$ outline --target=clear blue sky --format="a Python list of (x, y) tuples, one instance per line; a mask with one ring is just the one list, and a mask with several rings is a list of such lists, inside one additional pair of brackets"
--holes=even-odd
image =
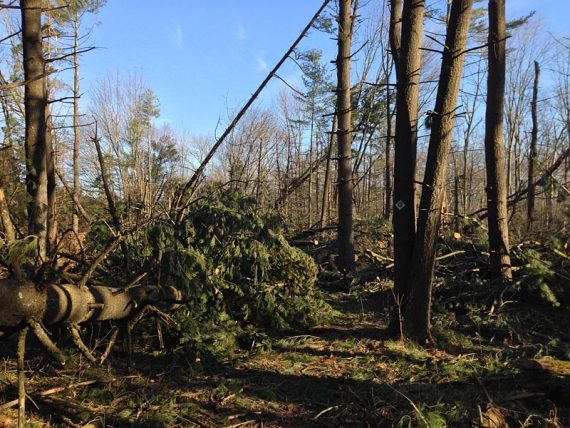
[[(94, 19), (101, 23), (94, 30), (90, 43), (103, 48), (84, 55), (82, 62), (83, 89), (88, 92), (98, 77), (106, 73), (137, 71), (142, 74), (148, 86), (155, 91), (161, 103), (161, 121), (170, 123), (174, 129), (185, 129), (193, 133), (213, 134), (219, 115), (224, 116), (227, 107), (235, 109), (241, 106), (297, 36), (321, 4), (321, 0), (168, 0), (163, 2), (146, 0), (110, 0), (94, 18), (88, 18), (87, 24)], [(534, 9), (541, 16), (547, 29), (555, 34), (569, 35), (570, 0), (507, 0), (508, 18), (523, 15)], [(333, 59), (334, 42), (327, 37), (314, 32), (301, 43), (304, 48), (320, 47), (327, 53), (326, 59)], [(294, 83), (299, 78), (296, 66), (289, 64), (279, 74)], [(264, 99), (267, 104), (283, 84), (275, 80), (266, 91)]]
[[(170, 122), (175, 129), (187, 129), (191, 132), (212, 134), (219, 116), (225, 114), (227, 106), (234, 109), (243, 104), (297, 36), (321, 4), (321, 0), (173, 0), (163, 1), (110, 0), (95, 18), (100, 24), (94, 31), (90, 44), (105, 48), (85, 54), (82, 61), (83, 84), (87, 92), (99, 75), (118, 70), (126, 72), (135, 70), (141, 72), (148, 86), (155, 91), (160, 100), (162, 120)], [(332, 47), (334, 42), (317, 33), (301, 43), (307, 48), (328, 43)], [(289, 64), (279, 75), (294, 82), (299, 73), (296, 66)], [(266, 91), (273, 95), (284, 85), (275, 80)]]

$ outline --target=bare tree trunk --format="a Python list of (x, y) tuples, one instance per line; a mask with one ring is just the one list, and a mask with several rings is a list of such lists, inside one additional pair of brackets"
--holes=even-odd
[(329, 195), (330, 191), (331, 171), (331, 160), (334, 142), (335, 137), (337, 132), (337, 116), (334, 114), (333, 119), (331, 133), (329, 137), (329, 144), (327, 150), (327, 158), (325, 171), (321, 209), (319, 224), (322, 228), (326, 222), (328, 222), (329, 218), (328, 214), (329, 208)]
[(262, 176), (262, 172), (261, 172), (263, 148), (263, 137), (261, 137), (260, 140), (258, 156), (257, 163), (257, 169), (256, 192), (256, 206), (261, 208), (262, 204), (261, 198)]
[[(55, 168), (55, 155), (53, 134), (52, 131), (53, 127), (50, 104), (47, 101), (45, 107), (46, 108), (45, 115), (46, 124), (45, 131), (46, 156), (47, 192), (48, 209), (47, 220), (47, 248), (48, 254), (55, 250), (57, 243), (57, 192)], [(46, 46), (47, 62), (51, 59), (51, 32), (52, 20), (48, 13), (46, 26), (47, 28)], [(51, 92), (50, 78), (45, 76), (45, 86), (46, 100), (50, 100)]]
[(533, 92), (533, 97), (531, 105), (532, 121), (532, 128), (528, 164), (528, 186), (527, 209), (527, 230), (531, 230), (534, 219), (535, 199), (534, 169), (537, 157), (538, 122), (537, 112), (538, 90), (540, 67), (538, 62), (534, 61), (535, 74)]
[[(390, 4), (389, 44), (398, 83), (400, 80), (400, 60), (401, 38), (402, 4), (402, 0), (392, 0)], [(394, 201), (392, 199), (392, 182), (391, 159), (392, 125), (392, 115), (390, 111), (390, 85), (387, 85), (387, 127), (386, 150), (386, 162), (385, 181), (386, 189), (385, 210), (384, 215), (385, 219), (389, 219), (391, 214)]]
[(460, 177), (458, 174), (458, 167), (456, 161), (454, 157), (454, 213), (454, 217), (453, 228), (455, 232), (461, 232), (460, 215)]
[(392, 200), (392, 182), (391, 159), (392, 129), (392, 119), (390, 89), (390, 85), (386, 85), (386, 121), (387, 127), (386, 131), (385, 152), (385, 198), (384, 219), (389, 220), (391, 214), (393, 201)]
[(400, 62), (396, 68), (398, 78), (396, 108), (396, 127), (394, 173), (394, 195), (395, 209), (393, 213), (395, 275), (394, 281), (396, 302), (403, 311), (410, 292), (410, 269), (414, 244), (415, 228), (415, 186), (418, 114), (419, 92), (419, 83), (421, 63), (421, 48), (423, 33), (423, 21), (425, 5), (425, 0), (404, 0), (402, 12)]
[(4, 157), (4, 154), (8, 149), (13, 150), (12, 123), (10, 112), (6, 98), (4, 97), (0, 99), (0, 101), (4, 118), (4, 139), (5, 147), (0, 154), (1, 166), (2, 170), (0, 173), (0, 218), (5, 239), (7, 244), (11, 244), (16, 238), (15, 228), (10, 215), (9, 205), (5, 195), (4, 185), (7, 172), (10, 168), (12, 161), (8, 161), (12, 153)]
[[(74, 98), (73, 109), (73, 127), (74, 133), (73, 156), (73, 188), (74, 200), (79, 200), (80, 195), (79, 166), (80, 127), (79, 126), (79, 56), (78, 52), (79, 46), (79, 18), (76, 12), (74, 20), (74, 42), (73, 61), (74, 73), (73, 94)], [(79, 210), (76, 203), (74, 201), (72, 216), (72, 229), (76, 235), (79, 233)]]
[(494, 278), (510, 279), (512, 277), (509, 247), (507, 196), (503, 139), (503, 114), (505, 83), (505, 47), (506, 41), (505, 0), (489, 0), (489, 36), (488, 45), (489, 67), (487, 89), (487, 102), (485, 126), (485, 149), (487, 184), (487, 197), (491, 271)]
[(400, 59), (402, 24), (402, 0), (392, 0), (390, 3), (390, 15), (389, 38), (390, 47), (397, 78), (398, 82), (400, 79)]
[(0, 179), (0, 217), (2, 225), (2, 228), (4, 232), (5, 238), (7, 244), (11, 244), (16, 239), (15, 229), (11, 219), (9, 210), (5, 195), (4, 188)]
[(510, 128), (508, 131), (507, 152), (506, 157), (506, 190), (509, 194), (515, 186), (512, 186), (512, 177), (513, 173), (512, 162), (514, 146), (515, 136), (515, 130), (512, 128), (519, 125), (513, 125), (514, 122), (518, 124), (518, 118), (516, 122), (514, 119), (509, 121), (511, 123)]
[[(308, 181), (308, 227), (309, 229), (312, 225), (313, 218), (312, 217), (313, 212), (312, 208), (313, 202), (312, 194), (313, 190), (313, 172), (311, 167), (309, 174)], [(314, 114), (315, 102), (316, 101), (312, 100), (311, 113), (310, 135), (309, 148), (309, 165), (312, 165), (313, 161), (314, 125)]]
[(464, 132), (463, 162), (462, 177), (462, 212), (464, 216), (467, 216), (471, 204), (473, 179), (472, 174), (473, 170), (471, 162), (471, 168), (469, 168), (469, 153), (471, 138), (475, 125), (475, 115), (477, 102), (479, 101), (479, 97), (481, 85), (481, 64), (482, 60), (479, 60), (478, 64), (474, 95), (472, 97), (472, 103), (467, 115), (467, 121), (466, 128)]
[(339, 268), (345, 272), (354, 270), (353, 200), (352, 202), (353, 186), (352, 166), (351, 153), (352, 149), (351, 90), (350, 78), (351, 56), (352, 28), (351, 5), (353, 0), (340, 0), (340, 7), (338, 27), (338, 54), (336, 62), (337, 70), (337, 106), (338, 128), (337, 134), (338, 146), (338, 226)]
[(433, 277), (433, 272), (436, 250), (436, 244), (441, 218), (441, 212), (445, 194), (445, 184), (457, 102), (463, 67), (465, 50), (473, 0), (453, 0), (449, 17), (449, 22), (443, 55), (441, 70), (429, 146), (420, 204), (418, 226), (414, 248), (411, 276), (414, 280), (411, 290), (410, 299), (404, 315), (404, 332), (406, 336), (421, 343), (427, 343), (430, 339), (431, 296)]
[(37, 235), (39, 256), (42, 260), (45, 259), (47, 243), (47, 221), (48, 209), (46, 159), (46, 119), (45, 115), (47, 100), (45, 81), (45, 67), (43, 55), (41, 23), (41, 0), (21, 0), (23, 55), (23, 61), (25, 80), (30, 82), (25, 87), (24, 101), (25, 107), (25, 145), (27, 174), (26, 176), (27, 190), (31, 198), (28, 208), (29, 234)]
[[(115, 231), (119, 234), (123, 232), (121, 218), (116, 206), (114, 198), (109, 181), (109, 177), (104, 158), (101, 148), (97, 131), (97, 122), (95, 125), (95, 134), (92, 140), (96, 148), (101, 175), (101, 179), (108, 204), (109, 211), (113, 220)], [(125, 242), (121, 240), (120, 244), (124, 259), (124, 264), (126, 271), (126, 276), (130, 275), (130, 260), (128, 248)]]
[(58, 228), (57, 223), (57, 192), (55, 166), (55, 157), (54, 142), (52, 132), (52, 127), (51, 110), (48, 106), (46, 110), (46, 134), (45, 138), (46, 142), (46, 163), (47, 185), (48, 216), (47, 221), (47, 247), (49, 254), (57, 248), (57, 232)]

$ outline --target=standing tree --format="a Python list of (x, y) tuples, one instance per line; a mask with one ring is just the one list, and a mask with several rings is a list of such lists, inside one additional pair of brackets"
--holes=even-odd
[(432, 114), (432, 126), (419, 209), (418, 227), (415, 240), (411, 276), (414, 280), (411, 289), (410, 298), (404, 316), (404, 332), (406, 336), (421, 343), (427, 343), (430, 338), (430, 325), (431, 295), (437, 236), (439, 232), (444, 197), (449, 155), (451, 148), (453, 130), (456, 114), (457, 101), (461, 80), (473, 0), (453, 0), (449, 14), (448, 28), (444, 49), (435, 108)]
[[(79, 231), (79, 223), (80, 209), (78, 205), (80, 198), (81, 188), (79, 175), (79, 152), (81, 135), (80, 112), (80, 54), (93, 48), (87, 48), (83, 49), (81, 45), (86, 39), (88, 35), (81, 35), (80, 32), (83, 19), (86, 14), (95, 13), (105, 4), (106, 0), (51, 0), (54, 9), (49, 11), (49, 16), (51, 20), (53, 17), (53, 26), (57, 25), (58, 27), (55, 31), (59, 34), (65, 34), (70, 31), (73, 42), (71, 53), (64, 55), (66, 57), (71, 56), (73, 75), (72, 91), (73, 105), (72, 125), (73, 131), (72, 167), (73, 171), (72, 204), (73, 202), (72, 218), (71, 222), (73, 231), (77, 234)], [(64, 49), (68, 49), (67, 45)]]
[(533, 96), (531, 105), (532, 123), (531, 139), (529, 151), (528, 168), (528, 187), (527, 210), (527, 228), (530, 232), (534, 220), (535, 198), (535, 185), (534, 180), (535, 170), (535, 166), (537, 159), (538, 121), (537, 108), (540, 67), (538, 62), (534, 61), (535, 76), (533, 90)]
[(21, 0), (23, 59), (24, 73), (26, 82), (24, 99), (25, 111), (25, 125), (26, 181), (27, 190), (31, 198), (28, 207), (29, 233), (38, 237), (38, 252), (40, 259), (44, 259), (46, 255), (47, 241), (47, 209), (48, 205), (46, 159), (46, 113), (47, 97), (45, 79), (45, 64), (43, 55), (41, 13), (41, 0)]
[[(419, 85), (421, 62), (421, 51), (425, 0), (404, 0), (401, 22), (398, 26), (399, 11), (395, 10), (399, 5), (400, 1), (393, 1), (391, 16), (391, 43), (392, 53), (396, 67), (397, 84), (395, 146), (394, 151), (394, 198), (393, 227), (394, 231), (395, 295), (398, 312), (404, 310), (410, 291), (410, 267), (412, 259), (415, 231), (415, 186), (419, 91)], [(399, 26), (401, 30), (401, 37), (396, 33)], [(400, 49), (398, 49), (398, 40), (400, 40)]]
[[(330, 77), (326, 66), (322, 61), (322, 51), (318, 49), (312, 49), (297, 53), (297, 60), (303, 73), (302, 80), (306, 90), (304, 95), (301, 99), (306, 106), (307, 114), (307, 121), (309, 125), (309, 149), (308, 164), (312, 165), (315, 159), (319, 159), (319, 150), (318, 137), (324, 133), (327, 125), (326, 117), (331, 109), (331, 99), (330, 94), (332, 85), (330, 82)], [(314, 223), (314, 206), (318, 206), (318, 167), (315, 171), (317, 188), (317, 192), (313, 191), (313, 173), (312, 168), (309, 170), (308, 185), (308, 212), (307, 221), (308, 227), (312, 227)], [(314, 203), (313, 196), (316, 196), (316, 203)]]
[(355, 262), (354, 254), (353, 209), (352, 199), (353, 181), (351, 160), (352, 142), (352, 130), (350, 70), (351, 66), (351, 47), (353, 24), (353, 17), (351, 17), (351, 0), (339, 0), (340, 8), (338, 23), (338, 54), (336, 62), (337, 70), (337, 116), (338, 128), (337, 132), (338, 148), (338, 211), (339, 215), (338, 226), (339, 265), (343, 272), (353, 271)]
[(503, 143), (503, 113), (505, 86), (505, 47), (506, 41), (505, 0), (489, 0), (489, 22), (488, 55), (489, 69), (488, 73), (485, 126), (485, 156), (486, 160), (488, 221), (491, 271), (493, 278), (511, 279), (512, 275), (509, 251), (509, 244), (507, 200), (507, 193), (505, 171), (505, 159)]

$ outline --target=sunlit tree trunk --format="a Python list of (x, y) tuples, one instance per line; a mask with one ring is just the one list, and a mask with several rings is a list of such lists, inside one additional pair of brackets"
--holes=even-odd
[(352, 164), (352, 129), (350, 69), (351, 65), (352, 20), (351, 13), (352, 0), (340, 0), (340, 7), (338, 27), (338, 54), (336, 62), (337, 70), (337, 106), (338, 128), (337, 134), (338, 146), (338, 224), (339, 268), (345, 272), (354, 270), (353, 201), (352, 203), (353, 187)]
[[(53, 123), (51, 113), (51, 107), (48, 101), (45, 105), (45, 117), (46, 122), (45, 131), (46, 157), (47, 191), (47, 201), (48, 205), (47, 212), (47, 250), (49, 254), (57, 248), (57, 193), (55, 167), (55, 154), (53, 132)], [(48, 64), (52, 56), (51, 47), (51, 32), (52, 20), (48, 13), (46, 26), (47, 30), (46, 44), (47, 42), (46, 50)], [(46, 100), (49, 100), (51, 93), (50, 79), (46, 75), (45, 80), (45, 86)], [(46, 67), (46, 71), (49, 71), (49, 67)]]
[(307, 225), (309, 229), (313, 224), (313, 209), (312, 211), (313, 200), (312, 196), (313, 190), (313, 171), (311, 167), (313, 163), (313, 156), (314, 134), (314, 127), (315, 105), (315, 101), (313, 98), (311, 105), (310, 131), (309, 150), (309, 165), (308, 190), (308, 220)]
[(503, 112), (505, 85), (505, 49), (506, 39), (505, 6), (504, 0), (489, 0), (489, 35), (488, 44), (489, 68), (487, 86), (487, 103), (485, 123), (485, 156), (486, 160), (488, 223), (489, 228), (490, 260), (492, 276), (497, 279), (501, 278), (508, 279), (512, 277), (509, 250), (508, 216), (507, 205), (507, 192), (505, 172), (505, 161), (503, 141)]
[(456, 112), (457, 101), (464, 61), (464, 53), (470, 23), (472, 0), (453, 0), (451, 8), (443, 56), (429, 145), (420, 203), (418, 223), (411, 270), (412, 283), (410, 299), (405, 312), (404, 335), (423, 344), (430, 340), (431, 295), (433, 279), (433, 273), (436, 250), (436, 244), (441, 218), (442, 205), (444, 201), (447, 170)]
[(40, 259), (44, 259), (46, 255), (47, 235), (47, 214), (48, 210), (46, 160), (46, 119), (45, 115), (47, 99), (45, 81), (45, 67), (43, 55), (41, 23), (41, 0), (21, 0), (23, 58), (23, 63), (25, 79), (29, 82), (25, 87), (24, 101), (25, 109), (25, 125), (26, 179), (27, 191), (31, 198), (28, 207), (29, 233), (38, 236), (38, 247)]
[[(398, 79), (396, 105), (396, 126), (394, 160), (394, 206), (393, 219), (395, 275), (394, 279), (396, 304), (400, 313), (405, 307), (410, 289), (410, 272), (415, 232), (415, 186), (419, 91), (419, 83), (421, 63), (421, 49), (423, 33), (423, 23), (425, 4), (425, 0), (404, 0), (403, 5), (401, 24), (401, 45), (398, 56), (397, 51), (393, 51), (395, 61), (399, 59), (399, 63), (396, 67), (396, 72)], [(397, 16), (398, 12), (393, 12), (390, 16)], [(394, 2), (393, 8), (400, 2)]]
[(386, 84), (386, 123), (387, 127), (386, 129), (385, 152), (385, 190), (384, 219), (389, 220), (391, 215), (393, 202), (392, 199), (392, 181), (391, 158), (392, 134), (392, 119), (390, 90), (390, 86)]
[[(79, 180), (79, 141), (81, 137), (81, 131), (79, 127), (79, 40), (79, 19), (76, 12), (73, 24), (73, 190), (74, 200), (79, 200), (79, 195), (81, 191)], [(73, 209), (71, 227), (76, 234), (79, 233), (79, 210), (74, 202)]]
[(328, 221), (330, 216), (329, 215), (330, 184), (332, 172), (331, 170), (333, 146), (335, 141), (335, 137), (337, 132), (337, 118), (336, 114), (333, 118), (333, 122), (327, 150), (327, 156), (324, 179), (323, 192), (321, 204), (321, 208), (319, 224), (322, 228)]
[(534, 171), (537, 158), (538, 123), (537, 109), (538, 93), (538, 89), (540, 69), (539, 63), (535, 60), (534, 64), (535, 72), (533, 91), (533, 97), (531, 106), (532, 122), (532, 128), (528, 164), (528, 186), (527, 209), (527, 228), (530, 232), (534, 220), (535, 200), (535, 194)]

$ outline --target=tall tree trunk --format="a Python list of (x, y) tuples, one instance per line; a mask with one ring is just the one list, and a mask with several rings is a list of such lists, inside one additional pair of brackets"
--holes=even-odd
[(259, 149), (258, 150), (257, 168), (256, 191), (256, 207), (261, 207), (262, 205), (261, 197), (262, 179), (262, 169), (263, 141), (263, 137), (260, 137)]
[(45, 81), (45, 67), (43, 55), (41, 24), (41, 0), (21, 0), (22, 32), (23, 54), (24, 59), (23, 63), (25, 80), (29, 82), (25, 87), (24, 99), (25, 111), (25, 127), (26, 177), (27, 190), (31, 198), (28, 207), (29, 233), (38, 236), (38, 249), (40, 258), (45, 260), (47, 237), (47, 213), (48, 209), (47, 190), (46, 155), (46, 119), (45, 115), (47, 100)]
[(392, 131), (392, 124), (391, 99), (390, 85), (386, 85), (386, 121), (387, 127), (386, 131), (385, 152), (385, 196), (384, 219), (389, 221), (391, 214), (393, 201), (392, 200), (392, 182), (391, 159)]
[(397, 80), (400, 81), (400, 58), (401, 40), (402, 8), (402, 0), (391, 0), (390, 5), (390, 14), (389, 37), (390, 48), (394, 66), (396, 72)]
[[(73, 188), (74, 200), (78, 202), (80, 195), (79, 166), (80, 127), (79, 126), (79, 52), (79, 17), (76, 12), (74, 20), (74, 42), (73, 61), (74, 73), (73, 94), (74, 98), (73, 105), (73, 127), (74, 133), (73, 156)], [(72, 229), (76, 235), (79, 233), (79, 209), (76, 203), (74, 201), (72, 216)]]
[[(9, 205), (5, 195), (4, 184), (8, 174), (11, 169), (13, 154), (12, 120), (9, 107), (7, 102), (7, 98), (3, 97), (0, 100), (4, 117), (4, 143), (5, 147), (0, 153), (0, 159), (2, 171), (0, 173), (0, 218), (5, 240), (7, 244), (11, 244), (15, 240), (16, 236), (15, 227), (11, 219)], [(9, 154), (5, 153), (9, 150)]]
[(312, 194), (313, 192), (313, 187), (312, 183), (313, 179), (313, 171), (311, 167), (313, 163), (313, 155), (314, 133), (314, 129), (315, 101), (314, 98), (311, 102), (311, 114), (309, 150), (309, 164), (308, 191), (308, 228), (312, 227), (313, 223), (312, 224), (313, 218), (312, 219), (313, 212), (312, 208), (313, 202)]
[(538, 122), (537, 109), (538, 87), (539, 81), (540, 67), (538, 62), (534, 61), (535, 76), (533, 90), (533, 97), (531, 105), (532, 121), (532, 127), (530, 147), (528, 163), (528, 186), (527, 209), (527, 230), (531, 230), (534, 219), (535, 199), (534, 169), (537, 157)]
[(12, 222), (8, 206), (6, 199), (3, 184), (0, 178), (0, 218), (4, 235), (5, 240), (8, 245), (14, 242), (16, 237), (14, 225)]
[(46, 134), (45, 138), (46, 144), (46, 163), (47, 185), (48, 216), (47, 221), (47, 248), (49, 254), (56, 249), (57, 245), (57, 192), (55, 166), (55, 158), (54, 141), (52, 131), (52, 127), (51, 110), (48, 105), (46, 112)]
[(324, 180), (323, 188), (323, 192), (320, 217), (319, 224), (322, 228), (329, 219), (328, 210), (329, 212), (329, 199), (331, 175), (331, 162), (333, 147), (337, 130), (337, 115), (333, 116), (333, 120), (331, 132), (329, 138), (329, 142), (327, 150), (327, 157)]
[(338, 146), (338, 236), (339, 256), (338, 263), (341, 270), (345, 272), (352, 271), (354, 266), (353, 202), (352, 204), (353, 182), (351, 159), (352, 143), (351, 87), (350, 82), (352, 26), (351, 8), (352, 0), (340, 0), (340, 7), (338, 27), (338, 54), (336, 62), (337, 70), (337, 106), (338, 128), (337, 134)]
[(404, 309), (410, 292), (410, 267), (412, 259), (415, 231), (415, 188), (417, 137), (419, 94), (419, 83), (421, 63), (421, 48), (423, 32), (423, 21), (425, 5), (425, 0), (404, 0), (402, 13), (401, 34), (400, 62), (396, 69), (398, 78), (396, 105), (396, 126), (394, 164), (394, 196), (395, 208), (393, 214), (395, 275), (394, 279), (396, 303), (400, 312)]
[(485, 155), (486, 161), (488, 222), (490, 249), (490, 261), (492, 277), (496, 279), (508, 279), (512, 277), (509, 247), (507, 196), (503, 139), (503, 114), (505, 86), (505, 47), (506, 41), (505, 0), (489, 0), (489, 28), (488, 51), (489, 69), (488, 73), (485, 127)]
[[(53, 127), (50, 104), (46, 101), (45, 108), (46, 108), (45, 115), (46, 124), (45, 129), (46, 159), (47, 189), (48, 212), (47, 217), (47, 249), (48, 255), (57, 248), (57, 209), (56, 205), (57, 201), (56, 176), (55, 171), (55, 158), (54, 141), (52, 131)], [(47, 35), (46, 39), (47, 43), (46, 49), (48, 64), (51, 57), (51, 31), (52, 21), (48, 13), (46, 26), (47, 30)], [(45, 76), (45, 86), (46, 100), (50, 100), (51, 92), (50, 78)], [(46, 67), (46, 71), (49, 71), (49, 67)]]
[(433, 278), (433, 272), (436, 250), (436, 244), (441, 218), (441, 212), (445, 194), (445, 185), (455, 117), (457, 101), (464, 61), (464, 55), (469, 27), (473, 0), (453, 0), (451, 8), (434, 113), (420, 203), (418, 226), (414, 248), (412, 270), (413, 284), (409, 301), (404, 316), (405, 336), (424, 344), (430, 340), (431, 295)]
[(454, 217), (453, 228), (455, 232), (461, 232), (460, 213), (460, 177), (458, 174), (458, 168), (456, 160), (454, 158)]

